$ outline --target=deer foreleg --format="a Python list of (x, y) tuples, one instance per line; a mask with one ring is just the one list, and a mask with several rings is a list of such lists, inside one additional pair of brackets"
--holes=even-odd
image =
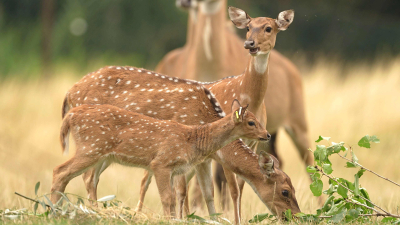
[(240, 197), (240, 192), (237, 180), (234, 173), (231, 171), (223, 167), (224, 175), (225, 173), (226, 180), (228, 184), (231, 196), (233, 203), (234, 208), (235, 224), (240, 224), (240, 202), (239, 195)]
[(208, 209), (209, 215), (214, 214), (216, 213), (215, 209), (214, 200), (214, 190), (212, 178), (211, 161), (211, 159), (209, 159), (198, 165), (196, 167), (196, 173), (199, 184)]

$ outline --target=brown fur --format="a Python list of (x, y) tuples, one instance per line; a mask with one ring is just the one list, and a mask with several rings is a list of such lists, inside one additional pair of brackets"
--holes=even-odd
[[(223, 114), (219, 102), (215, 99), (210, 91), (198, 83), (194, 81), (185, 80), (166, 76), (142, 69), (130, 67), (105, 67), (84, 77), (69, 90), (67, 94), (67, 100), (68, 104), (71, 108), (76, 107), (82, 104), (109, 104), (135, 112), (150, 115), (155, 118), (165, 120), (170, 119), (188, 125), (199, 125), (201, 120), (205, 123), (210, 123), (219, 119)], [(205, 162), (196, 166), (197, 175), (201, 177), (204, 182), (203, 186), (203, 190), (210, 213), (215, 213), (212, 191), (210, 187), (211, 182), (209, 167), (210, 163), (208, 159)], [(85, 183), (91, 199), (96, 200), (97, 197), (96, 192), (98, 181), (97, 177), (101, 174), (96, 175), (94, 170), (89, 170), (84, 176)], [(243, 151), (248, 153), (248, 149), (241, 141), (237, 141), (242, 145), (235, 145), (234, 148), (227, 147), (222, 151), (228, 151), (219, 157), (214, 154), (210, 157), (217, 158), (221, 161), (228, 163), (225, 158), (235, 158), (238, 153)], [(265, 184), (258, 183), (254, 187), (257, 193), (266, 199), (262, 199), (264, 203), (271, 192), (271, 187)], [(235, 168), (235, 171), (241, 171), (237, 168), (245, 168), (247, 163), (239, 160), (234, 164), (230, 163), (228, 167)], [(255, 179), (264, 179), (262, 173), (260, 176), (259, 170), (253, 171)], [(101, 172), (109, 165), (102, 165)], [(178, 216), (182, 216), (182, 208), (180, 208)], [(292, 208), (292, 211), (299, 211), (299, 208)], [(245, 178), (248, 180), (253, 181), (253, 178)], [(181, 195), (186, 197), (186, 192)], [(178, 189), (184, 192), (186, 189)], [(183, 203), (184, 197), (179, 203)], [(136, 105), (131, 105), (132, 101)], [(143, 86), (146, 90), (142, 91)], [(164, 90), (159, 92), (160, 88)], [(130, 81), (129, 85), (126, 81)], [(169, 90), (167, 94), (165, 90)], [(279, 210), (287, 210), (283, 208)]]

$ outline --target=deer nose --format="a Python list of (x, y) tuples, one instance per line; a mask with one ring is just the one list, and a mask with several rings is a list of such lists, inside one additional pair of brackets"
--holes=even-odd
[(255, 41), (253, 40), (248, 40), (250, 41), (245, 41), (244, 46), (245, 50), (246, 49), (254, 48), (255, 46)]
[(268, 132), (267, 134), (267, 139), (270, 140), (271, 138), (271, 136)]

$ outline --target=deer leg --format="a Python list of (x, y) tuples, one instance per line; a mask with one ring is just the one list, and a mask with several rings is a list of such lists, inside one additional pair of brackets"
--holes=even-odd
[(152, 168), (156, 182), (160, 196), (164, 211), (164, 216), (169, 217), (171, 216), (171, 206), (172, 200), (171, 175), (171, 171), (167, 168), (158, 168), (154, 167), (156, 168)]
[(88, 195), (88, 199), (92, 200), (92, 204), (93, 206), (97, 206), (97, 188), (99, 181), (100, 174), (112, 163), (105, 160), (102, 164), (98, 164), (98, 165), (88, 170), (82, 175)]
[(237, 181), (239, 189), (238, 203), (238, 207), (239, 219), (241, 216), (241, 199), (243, 194), (243, 190), (245, 182), (243, 179), (238, 176), (236, 176)]
[(216, 213), (214, 203), (214, 190), (212, 178), (211, 162), (211, 158), (201, 163), (196, 166), (196, 173), (199, 184), (208, 209), (209, 215), (214, 214)]
[(178, 202), (178, 218), (181, 219), (183, 215), (183, 207), (186, 197), (187, 194), (186, 193), (187, 191), (186, 186), (186, 180), (185, 175), (178, 175), (174, 177), (174, 181), (175, 187), (176, 195)]
[(59, 200), (61, 196), (58, 192), (64, 192), (66, 187), (70, 180), (77, 176), (81, 174), (87, 169), (95, 165), (98, 161), (98, 159), (94, 157), (85, 156), (81, 156), (77, 157), (76, 155), (66, 162), (54, 168), (53, 173), (53, 181), (51, 191), (51, 200), (54, 204)]
[(195, 173), (195, 170), (193, 169), (188, 173), (186, 175), (186, 195), (184, 203), (184, 209), (186, 216), (190, 214), (189, 201), (189, 183), (190, 181), (193, 177)]
[(239, 198), (240, 194), (239, 187), (234, 173), (231, 171), (227, 169), (223, 168), (223, 171), (225, 175), (227, 183), (229, 187), (230, 192), (233, 203), (234, 208), (235, 224), (240, 224), (240, 210), (239, 212), (240, 202)]
[(311, 165), (313, 164), (313, 160), (309, 150), (308, 152), (309, 145), (308, 134), (306, 127), (299, 126), (295, 124), (289, 127), (285, 127), (286, 132), (288, 133), (295, 145), (299, 152), (302, 159), (307, 165)]
[(145, 170), (144, 175), (141, 182), (140, 194), (139, 201), (136, 207), (135, 211), (140, 212), (141, 212), (143, 207), (144, 201), (145, 196), (148, 189), (149, 185), (151, 182), (152, 175), (149, 171)]
[(226, 188), (227, 181), (225, 177), (224, 170), (221, 164), (217, 163), (216, 164), (216, 169), (214, 175), (214, 179), (216, 183), (217, 187), (217, 192), (218, 190), (221, 199), (222, 209), (227, 209), (228, 207), (228, 201), (227, 197)]
[(198, 181), (197, 175), (196, 173), (196, 178), (192, 183), (193, 190), (192, 193), (193, 195), (192, 200), (192, 204), (193, 208), (201, 209), (202, 208), (202, 204), (203, 200), (202, 193), (199, 182)]

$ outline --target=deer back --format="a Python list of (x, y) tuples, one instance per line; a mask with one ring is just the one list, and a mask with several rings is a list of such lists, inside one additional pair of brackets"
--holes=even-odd
[(196, 81), (181, 79), (167, 76), (143, 69), (131, 67), (117, 67), (111, 66), (102, 68), (95, 72), (86, 75), (69, 90), (64, 101), (63, 111), (63, 115), (71, 108), (84, 104), (92, 104), (96, 105), (107, 104), (113, 105), (130, 111), (139, 113), (159, 119), (168, 120), (173, 120), (188, 125), (195, 125), (207, 123), (215, 121), (225, 116), (225, 114), (221, 108), (219, 103), (211, 92)]

